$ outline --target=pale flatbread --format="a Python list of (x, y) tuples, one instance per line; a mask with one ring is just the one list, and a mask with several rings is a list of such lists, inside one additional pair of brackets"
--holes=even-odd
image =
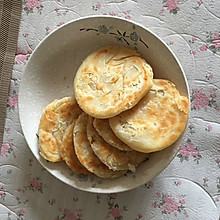
[(76, 99), (80, 107), (88, 114), (97, 118), (108, 118), (116, 115), (126, 110), (131, 108), (148, 92), (152, 85), (153, 73), (152, 69), (140, 55), (135, 51), (122, 46), (111, 45), (109, 46), (105, 46), (89, 54), (79, 68), (74, 79), (74, 90)]
[(74, 142), (76, 154), (79, 160), (84, 166), (87, 169), (91, 172), (98, 176), (102, 178), (116, 178), (121, 176), (126, 172), (124, 171), (114, 171), (109, 169), (94, 153), (87, 138), (86, 127), (88, 120), (89, 116), (85, 113), (82, 113), (78, 119), (77, 120), (74, 127)]
[(97, 156), (105, 165), (109, 167), (109, 169), (116, 170), (130, 170), (134, 172), (135, 171), (135, 167), (145, 160), (149, 155), (147, 154), (135, 151), (122, 151), (110, 145), (102, 139), (102, 138), (98, 133), (93, 126), (93, 119), (91, 116), (90, 119), (87, 125), (87, 136), (91, 146), (94, 152)]
[(61, 149), (61, 156), (68, 166), (69, 167), (75, 172), (78, 173), (88, 174), (90, 173), (79, 161), (77, 157), (75, 152), (75, 148), (73, 142), (73, 128), (75, 124), (75, 121), (67, 128), (63, 137), (62, 144), (63, 145)]
[(110, 125), (115, 134), (124, 142), (129, 146), (134, 149), (141, 152), (152, 152), (161, 150), (169, 146), (175, 142), (179, 137), (183, 131), (185, 127), (187, 120), (188, 116), (189, 102), (187, 98), (180, 95), (174, 84), (167, 80), (155, 79), (152, 87), (146, 96), (133, 108), (114, 117), (109, 119)]
[(43, 112), (42, 116), (40, 120), (38, 133), (39, 139), (38, 148), (39, 146), (39, 152), (42, 157), (47, 160), (52, 162), (56, 162), (62, 160), (60, 151), (63, 146), (62, 140), (66, 130), (73, 122), (82, 112), (77, 103), (75, 98), (69, 97), (63, 97), (65, 98), (55, 100), (46, 107)]
[(126, 144), (119, 139), (114, 133), (111, 128), (109, 124), (109, 120), (107, 119), (99, 119), (95, 118), (93, 121), (93, 125), (96, 130), (101, 137), (109, 144), (118, 149), (124, 151), (129, 151), (134, 150), (131, 148)]

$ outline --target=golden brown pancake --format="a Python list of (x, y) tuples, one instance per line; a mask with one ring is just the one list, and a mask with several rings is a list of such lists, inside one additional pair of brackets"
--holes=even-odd
[(110, 125), (115, 134), (124, 142), (129, 146), (134, 149), (138, 151), (147, 153), (161, 150), (169, 146), (175, 142), (184, 131), (188, 116), (189, 100), (185, 97), (180, 95), (179, 91), (178, 91), (173, 83), (167, 80), (159, 79), (154, 79), (152, 87), (146, 96), (133, 108), (114, 117), (109, 119)]
[(127, 171), (114, 171), (108, 168), (94, 153), (87, 138), (86, 127), (88, 120), (89, 116), (85, 113), (82, 113), (78, 119), (77, 120), (74, 127), (74, 139), (75, 151), (78, 158), (82, 165), (88, 170), (98, 176), (102, 178), (116, 178), (121, 176)]
[(130, 170), (134, 172), (135, 171), (135, 167), (145, 160), (149, 155), (147, 154), (135, 151), (122, 151), (110, 145), (102, 139), (102, 138), (97, 132), (93, 126), (93, 119), (91, 116), (90, 119), (87, 125), (87, 136), (91, 146), (94, 152), (97, 156), (105, 165), (109, 167), (109, 169), (116, 170)]
[(82, 112), (77, 103), (75, 98), (69, 97), (63, 97), (65, 98), (55, 100), (46, 107), (43, 112), (42, 116), (40, 120), (38, 133), (39, 139), (38, 148), (39, 146), (39, 152), (42, 157), (47, 160), (52, 162), (56, 162), (62, 160), (61, 153), (61, 149), (63, 146), (62, 140), (66, 130), (73, 122)]
[(61, 156), (66, 163), (74, 172), (79, 173), (88, 174), (90, 173), (79, 161), (75, 153), (75, 148), (73, 142), (73, 129), (75, 122), (75, 121), (67, 128), (63, 137), (62, 144), (63, 145), (61, 149)]
[(98, 133), (106, 142), (114, 147), (115, 147), (120, 150), (125, 151), (129, 151), (134, 150), (131, 148), (126, 144), (119, 139), (114, 133), (111, 128), (109, 124), (109, 120), (107, 119), (100, 119), (94, 118), (93, 123), (94, 128), (95, 128)]
[(97, 118), (108, 118), (116, 115), (126, 110), (131, 108), (148, 92), (152, 85), (153, 73), (152, 69), (140, 55), (134, 50), (118, 45), (111, 45), (109, 46), (105, 46), (90, 53), (79, 67), (74, 80), (74, 90), (76, 99), (80, 107), (88, 114)]

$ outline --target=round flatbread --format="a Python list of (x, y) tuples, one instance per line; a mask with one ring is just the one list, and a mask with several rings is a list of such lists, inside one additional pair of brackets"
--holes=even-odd
[(43, 112), (42, 116), (40, 120), (38, 132), (39, 140), (38, 144), (39, 150), (40, 155), (45, 159), (51, 162), (57, 162), (62, 160), (60, 151), (63, 146), (62, 140), (66, 130), (73, 122), (82, 112), (77, 103), (75, 98), (69, 97), (63, 97), (65, 98), (55, 100), (46, 107)]
[(187, 98), (181, 95), (173, 83), (167, 80), (159, 79), (155, 79), (152, 87), (146, 96), (133, 108), (114, 117), (109, 119), (110, 125), (115, 134), (124, 142), (129, 146), (134, 149), (138, 151), (147, 153), (161, 150), (169, 146), (175, 142), (179, 137), (183, 131), (185, 127), (187, 120), (188, 116), (189, 102)]
[(130, 170), (134, 172), (135, 172), (135, 167), (145, 160), (149, 155), (150, 154), (147, 154), (135, 151), (122, 151), (110, 145), (102, 139), (102, 138), (98, 133), (93, 126), (93, 119), (91, 116), (87, 125), (87, 136), (91, 146), (94, 152), (97, 156), (105, 165), (109, 167), (109, 169), (116, 170)]
[(77, 157), (75, 152), (75, 148), (73, 142), (73, 128), (75, 124), (75, 121), (67, 128), (63, 137), (62, 144), (63, 145), (61, 149), (61, 156), (66, 163), (68, 167), (70, 167), (74, 172), (79, 173), (88, 174), (90, 173), (79, 161)]
[(109, 120), (107, 119), (100, 119), (94, 118), (93, 123), (94, 128), (95, 128), (98, 133), (106, 142), (114, 147), (115, 147), (120, 150), (125, 151), (129, 151), (134, 150), (131, 148), (126, 144), (119, 139), (114, 133), (111, 128), (109, 124)]
[(152, 69), (140, 55), (135, 51), (122, 46), (111, 45), (109, 46), (105, 46), (95, 51), (88, 55), (79, 68), (74, 79), (74, 90), (76, 99), (80, 107), (88, 114), (97, 118), (108, 118), (116, 115), (126, 110), (131, 108), (148, 92), (152, 85), (153, 73)]
[(89, 117), (86, 113), (82, 113), (76, 122), (73, 130), (75, 150), (77, 156), (82, 165), (91, 172), (98, 176), (98, 177), (105, 178), (116, 178), (121, 176), (127, 171), (114, 171), (109, 169), (94, 153), (87, 138), (86, 127)]

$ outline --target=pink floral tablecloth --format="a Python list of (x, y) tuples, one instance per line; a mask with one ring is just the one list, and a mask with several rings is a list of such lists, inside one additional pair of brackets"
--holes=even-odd
[[(7, 105), (7, 113), (3, 143), (0, 152), (0, 219), (36, 219), (95, 220), (114, 219), (118, 220), (161, 219), (205, 219), (219, 219), (220, 209), (220, 0), (98, 0), (85, 1), (81, 0), (23, 0), (23, 10), (19, 33), (18, 44), (11, 79)], [(83, 192), (66, 185), (53, 177), (36, 160), (27, 145), (21, 130), (18, 114), (18, 89), (24, 68), (34, 49), (50, 32), (71, 20), (90, 15), (108, 15), (121, 17), (138, 22), (150, 29), (162, 38), (178, 57), (185, 71), (190, 86), (191, 106), (190, 120), (185, 139), (172, 163), (159, 175), (155, 179), (136, 189), (127, 192), (115, 194), (96, 194)]]

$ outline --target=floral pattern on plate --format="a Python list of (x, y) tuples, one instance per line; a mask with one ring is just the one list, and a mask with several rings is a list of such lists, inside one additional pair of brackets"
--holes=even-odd
[(80, 31), (93, 31), (97, 33), (98, 35), (101, 34), (105, 34), (112, 35), (116, 40), (116, 41), (127, 44), (128, 46), (133, 45), (134, 48), (137, 49), (137, 43), (139, 42), (143, 44), (147, 49), (148, 47), (148, 46), (143, 40), (141, 36), (137, 33), (135, 29), (136, 29), (135, 25), (132, 25), (133, 31), (130, 33), (126, 33), (126, 31), (116, 30), (115, 31), (113, 26), (108, 27), (105, 25), (99, 25), (96, 29), (94, 28), (81, 28)]

